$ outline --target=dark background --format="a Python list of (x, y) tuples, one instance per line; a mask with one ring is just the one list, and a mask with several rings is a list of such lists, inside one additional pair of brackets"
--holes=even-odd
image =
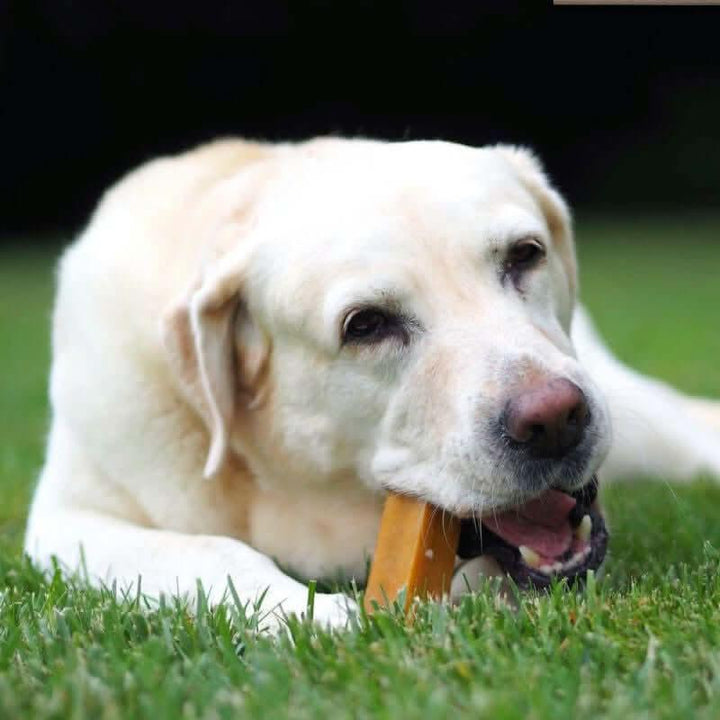
[(109, 0), (0, 0), (0, 237), (18, 239), (74, 231), (82, 225), (106, 185), (142, 160), (227, 133), (270, 139), (297, 139), (323, 133), (356, 134), (396, 139), (440, 138), (473, 144), (501, 141), (528, 144), (540, 153), (558, 186), (577, 207), (618, 214), (715, 209), (720, 191), (720, 8), (616, 8), (554, 7), (542, 0), (527, 6), (511, 0), (455, 2), (332, 2), (328, 0), (194, 3)]

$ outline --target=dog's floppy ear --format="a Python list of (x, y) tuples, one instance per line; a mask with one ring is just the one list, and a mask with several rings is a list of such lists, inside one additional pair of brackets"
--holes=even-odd
[(251, 319), (242, 298), (243, 272), (243, 261), (231, 255), (206, 272), (201, 282), (166, 314), (163, 320), (163, 337), (171, 367), (179, 381), (184, 394), (206, 422), (210, 435), (210, 445), (204, 472), (205, 478), (212, 478), (220, 472), (227, 457), (230, 431), (236, 411), (238, 398), (250, 393), (264, 367), (269, 351), (269, 345)]
[(513, 165), (523, 183), (538, 201), (565, 265), (571, 293), (574, 301), (577, 290), (577, 265), (572, 234), (572, 221), (568, 206), (558, 191), (553, 188), (538, 158), (528, 149), (510, 145), (497, 145), (493, 148)]

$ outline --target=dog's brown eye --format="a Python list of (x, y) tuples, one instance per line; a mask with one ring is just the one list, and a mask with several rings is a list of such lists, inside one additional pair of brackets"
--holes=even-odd
[(515, 283), (524, 271), (529, 270), (540, 262), (545, 257), (545, 249), (542, 243), (538, 240), (534, 238), (528, 238), (515, 243), (510, 249), (507, 256), (504, 269), (505, 275), (511, 277)]
[(378, 339), (384, 337), (388, 329), (389, 323), (389, 319), (385, 314), (378, 310), (372, 309), (364, 309), (351, 314), (345, 322), (343, 335), (346, 342)]

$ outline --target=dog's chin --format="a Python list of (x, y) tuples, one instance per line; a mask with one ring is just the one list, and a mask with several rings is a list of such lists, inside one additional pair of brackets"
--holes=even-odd
[(494, 558), (502, 570), (521, 588), (547, 588), (553, 581), (564, 580), (569, 584), (583, 583), (589, 571), (597, 571), (604, 559), (607, 549), (608, 533), (597, 498), (598, 480), (595, 475), (582, 488), (572, 491), (552, 487), (538, 494), (531, 500), (511, 508), (478, 516), (464, 517), (461, 522), (461, 532), (458, 554), (463, 560), (485, 555)]

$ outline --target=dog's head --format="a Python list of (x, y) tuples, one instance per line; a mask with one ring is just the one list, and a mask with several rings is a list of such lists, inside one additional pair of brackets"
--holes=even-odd
[[(569, 332), (576, 298), (576, 265), (568, 210), (531, 153), (512, 147), (471, 148), (440, 142), (379, 143), (360, 141), (325, 140), (278, 149), (255, 182), (251, 172), (227, 182), (220, 195), (227, 206), (216, 245), (220, 257), (206, 268), (202, 282), (171, 317), (170, 345), (191, 397), (212, 430), (206, 474), (216, 474), (230, 453), (244, 454), (261, 484), (278, 487), (356, 482), (373, 489), (413, 494), (457, 514), (497, 518), (492, 531), (509, 543), (523, 536), (517, 522), (501, 520), (511, 507), (528, 523), (537, 498), (557, 512), (554, 492), (567, 496), (588, 487), (609, 445), (609, 419), (604, 403), (574, 354)], [(535, 554), (556, 561), (558, 548)]]

